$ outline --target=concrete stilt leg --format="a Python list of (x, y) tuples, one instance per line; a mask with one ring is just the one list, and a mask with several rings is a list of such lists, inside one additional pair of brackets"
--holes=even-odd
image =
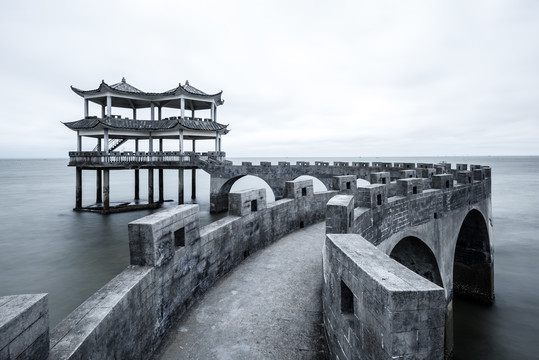
[(103, 209), (105, 213), (109, 211), (110, 205), (110, 199), (109, 192), (110, 186), (109, 173), (109, 169), (104, 169), (103, 172)]
[(102, 172), (99, 168), (97, 171), (96, 169), (96, 203), (102, 203)]
[(140, 200), (140, 181), (139, 170), (137, 169), (133, 172), (135, 172), (134, 177), (135, 175), (134, 182), (134, 200)]
[(148, 203), (151, 204), (154, 202), (154, 182), (153, 169), (148, 169)]
[(163, 169), (159, 169), (158, 172), (158, 177), (159, 185), (158, 183), (159, 191), (159, 202), (164, 202), (164, 184)]
[(192, 199), (196, 199), (196, 169), (192, 169), (192, 193), (191, 197)]
[(76, 169), (76, 200), (75, 209), (81, 209), (82, 207), (82, 170), (79, 166)]
[(179, 169), (178, 172), (178, 203), (179, 205), (184, 204), (184, 171), (183, 169)]

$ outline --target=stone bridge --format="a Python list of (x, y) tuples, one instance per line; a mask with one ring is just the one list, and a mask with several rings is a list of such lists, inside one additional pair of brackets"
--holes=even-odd
[[(452, 357), (452, 301), (454, 295), (462, 295), (486, 303), (494, 301), (490, 167), (459, 165), (453, 170), (449, 164), (374, 164), (370, 166), (357, 165), (300, 164), (293, 166), (283, 163), (277, 166), (216, 164), (206, 169), (212, 176), (212, 192), (226, 198), (230, 216), (200, 228), (197, 205), (183, 205), (150, 215), (129, 224), (131, 265), (87, 300), (49, 333), (46, 295), (0, 297), (0, 357), (9, 359), (21, 356), (47, 359), (112, 358), (146, 359), (154, 354), (177, 319), (183, 314), (221, 278), (251, 254), (290, 233), (325, 219), (326, 238), (322, 253), (324, 279), (322, 296), (324, 328), (328, 351), (332, 358), (385, 359), (404, 358), (439, 359)], [(267, 204), (265, 190), (257, 189), (229, 193), (228, 183), (244, 175), (248, 168), (257, 169), (249, 172), (266, 180), (281, 199)], [(331, 190), (314, 193), (312, 180), (292, 180), (301, 175), (312, 175), (327, 184)], [(357, 187), (357, 178), (369, 179), (371, 184)], [(284, 178), (279, 186), (275, 172)]]

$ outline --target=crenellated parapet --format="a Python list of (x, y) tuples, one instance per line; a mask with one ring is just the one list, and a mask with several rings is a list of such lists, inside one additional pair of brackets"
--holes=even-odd
[[(371, 184), (358, 186), (357, 195), (338, 195), (328, 202), (326, 217), (326, 241), (324, 249), (324, 321), (329, 349), (333, 357), (389, 359), (406, 356), (424, 359), (451, 358), (453, 345), (452, 322), (452, 301), (454, 295), (465, 296), (487, 304), (494, 301), (493, 272), (491, 189), (490, 168), (477, 165), (469, 166), (459, 165), (454, 170), (445, 165), (418, 164), (415, 169), (400, 169), (400, 178), (394, 180), (389, 171), (377, 171), (370, 174)], [(400, 310), (394, 308), (390, 299), (396, 295), (406, 305), (406, 329), (401, 329)], [(417, 306), (417, 296), (432, 297), (427, 307)], [(344, 303), (354, 303), (347, 308), (355, 310), (352, 315), (344, 309)], [(440, 310), (445, 319), (440, 326), (438, 319)], [(427, 292), (423, 284), (427, 279), (431, 287)], [(376, 170), (382, 169), (384, 164), (377, 164)], [(444, 297), (433, 297), (439, 291)], [(409, 279), (403, 283), (399, 278)]]

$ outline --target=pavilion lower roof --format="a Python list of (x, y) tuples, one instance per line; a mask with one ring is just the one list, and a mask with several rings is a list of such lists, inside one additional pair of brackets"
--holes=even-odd
[(113, 118), (109, 117), (103, 118), (89, 117), (76, 121), (63, 123), (64, 125), (73, 130), (83, 130), (103, 128), (112, 129), (133, 130), (152, 131), (181, 129), (211, 131), (211, 132), (226, 130), (227, 126), (213, 121), (206, 121), (182, 118), (158, 120), (140, 120)]

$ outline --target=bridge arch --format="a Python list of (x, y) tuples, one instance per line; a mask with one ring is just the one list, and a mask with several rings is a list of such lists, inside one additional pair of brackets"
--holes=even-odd
[(302, 175), (298, 177), (293, 180), (312, 180), (313, 182), (313, 192), (317, 193), (318, 192), (323, 192), (328, 191), (327, 187), (321, 180), (314, 176), (310, 175)]
[(250, 188), (262, 188), (266, 189), (266, 199), (267, 203), (275, 202), (275, 197), (273, 189), (269, 186), (265, 180), (256, 176), (242, 174), (223, 181), (219, 181), (219, 178), (211, 178), (210, 205), (210, 211), (214, 213), (222, 212), (228, 210), (228, 195), (233, 190), (242, 190)]
[(390, 257), (408, 268), (418, 274), (441, 287), (443, 287), (442, 277), (439, 268), (438, 263), (434, 254), (427, 244), (420, 239), (414, 236), (406, 236), (396, 244), (390, 253)]
[(453, 291), (455, 295), (469, 298), (484, 303), (491, 304), (494, 300), (493, 259), (491, 245), (487, 223), (482, 213), (478, 210), (472, 209), (468, 213), (464, 219), (460, 228), (455, 246), (454, 254), (453, 273)]

